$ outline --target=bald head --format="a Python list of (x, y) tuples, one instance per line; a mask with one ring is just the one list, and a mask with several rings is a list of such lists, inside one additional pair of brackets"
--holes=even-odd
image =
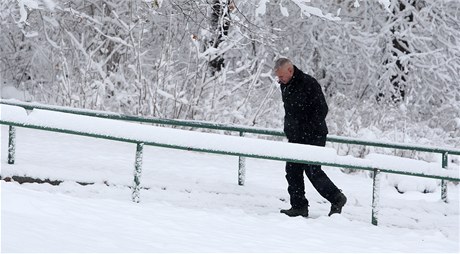
[(285, 84), (289, 83), (289, 82), (292, 78), (294, 71), (294, 67), (292, 63), (289, 59), (285, 58), (279, 58), (279, 59), (275, 61), (274, 71), (280, 83)]

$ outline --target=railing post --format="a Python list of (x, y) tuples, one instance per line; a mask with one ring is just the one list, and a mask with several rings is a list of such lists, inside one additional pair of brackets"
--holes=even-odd
[(372, 224), (376, 226), (377, 226), (378, 222), (379, 207), (380, 193), (380, 170), (376, 169), (374, 169), (373, 182), (373, 190), (372, 209)]
[[(447, 195), (447, 181), (443, 180), (441, 180), (441, 199), (446, 203), (448, 202)], [(448, 152), (443, 152), (442, 155), (442, 168), (447, 169), (448, 165)]]
[(8, 154), (8, 164), (14, 164), (15, 162), (15, 155), (16, 137), (16, 128), (13, 126), (9, 126), (9, 135)]
[(136, 152), (135, 162), (134, 179), (132, 197), (132, 201), (138, 203), (140, 202), (140, 179), (142, 170), (142, 166), (143, 150), (144, 143), (137, 143)]
[[(245, 182), (246, 165), (245, 164), (246, 158), (241, 156), (239, 156), (238, 171), (238, 185), (243, 186)], [(239, 135), (241, 136), (239, 137), (244, 137), (244, 132), (240, 131)]]

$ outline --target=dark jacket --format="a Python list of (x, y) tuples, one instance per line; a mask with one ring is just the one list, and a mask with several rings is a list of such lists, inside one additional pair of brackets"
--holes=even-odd
[(285, 111), (284, 127), (284, 131), (289, 141), (293, 143), (301, 143), (308, 144), (310, 140), (318, 136), (326, 136), (328, 131), (325, 119), (328, 112), (328, 107), (320, 85), (313, 77), (304, 73), (295, 66), (294, 67), (294, 73), (292, 78), (288, 84), (281, 84), (282, 99), (283, 99)]

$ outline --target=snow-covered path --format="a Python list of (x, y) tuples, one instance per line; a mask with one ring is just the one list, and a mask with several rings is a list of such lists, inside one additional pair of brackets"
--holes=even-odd
[[(6, 165), (7, 127), (2, 126), (2, 177), (14, 174), (67, 181), (58, 186), (1, 182), (2, 192), (2, 225), (1, 250), (7, 252), (459, 252), (459, 187), (449, 183), (449, 204), (440, 201), (439, 186), (433, 194), (410, 191), (400, 195), (391, 184), (391, 180), (383, 179), (379, 227), (370, 225), (372, 180), (364, 173), (353, 175), (342, 174), (337, 168), (326, 168), (326, 172), (348, 197), (348, 203), (342, 214), (328, 217), (329, 204), (315, 192), (307, 180), (307, 196), (310, 201), (310, 219), (289, 218), (279, 213), (279, 209), (289, 207), (282, 162), (248, 159), (246, 187), (237, 186), (237, 158), (150, 147), (145, 146), (142, 185), (148, 188), (141, 191), (141, 203), (135, 204), (130, 199), (134, 159), (135, 145), (18, 128), (16, 165)], [(93, 185), (81, 186), (74, 181), (97, 182)], [(421, 181), (418, 177), (404, 177), (410, 181)], [(426, 180), (433, 185), (437, 180)]]

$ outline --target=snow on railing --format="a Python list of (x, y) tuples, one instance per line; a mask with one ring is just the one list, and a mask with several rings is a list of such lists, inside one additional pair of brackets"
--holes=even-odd
[[(27, 114), (23, 108), (9, 105), (1, 105), (1, 122), (12, 123), (16, 125), (26, 125), (70, 131), (78, 133), (84, 133), (95, 136), (102, 136), (128, 140), (134, 143), (142, 143), (193, 150), (206, 150), (214, 152), (235, 155), (242, 155), (250, 157), (269, 158), (299, 162), (369, 170), (377, 168), (391, 172), (413, 175), (418, 174), (435, 178), (452, 180), (457, 178), (458, 172), (451, 170), (444, 170), (438, 165), (417, 160), (389, 156), (393, 159), (389, 160), (383, 155), (370, 155), (363, 159), (350, 156), (339, 156), (333, 148), (322, 147), (243, 137), (232, 136), (152, 126), (114, 120), (36, 109)], [(397, 163), (391, 163), (396, 160), (398, 159)]]
[[(251, 127), (243, 125), (227, 124), (223, 124), (212, 122), (189, 120), (185, 120), (169, 119), (149, 117), (125, 115), (111, 112), (59, 106), (54, 106), (38, 103), (23, 102), (18, 100), (10, 99), (0, 99), (0, 104), (16, 106), (22, 107), (28, 110), (37, 109), (43, 109), (53, 111), (68, 113), (105, 118), (139, 122), (150, 123), (164, 124), (168, 125), (210, 129), (231, 131), (258, 134), (277, 136), (284, 136), (283, 130), (257, 127)], [(399, 149), (403, 149), (426, 152), (447, 153), (454, 155), (460, 155), (460, 149), (449, 147), (443, 147), (413, 144), (366, 139), (362, 139), (332, 135), (327, 135), (327, 141), (331, 142), (351, 144), (390, 148)]]
[[(125, 115), (111, 112), (83, 109), (59, 106), (54, 106), (37, 103), (23, 102), (16, 100), (7, 100), (1, 99), (0, 102), (2, 104), (22, 107), (28, 110), (39, 109), (83, 115), (111, 119), (148, 123), (176, 126), (218, 130), (238, 132), (241, 137), (246, 133), (279, 136), (284, 136), (284, 132), (281, 130), (256, 127), (250, 127), (241, 125), (225, 124), (210, 122), (191, 120), (184, 120), (159, 118), (139, 116)], [(385, 142), (378, 140), (361, 139), (331, 135), (327, 135), (327, 141), (330, 142), (369, 146), (425, 152), (436, 153), (440, 153), (442, 160), (442, 169), (448, 169), (448, 155), (460, 155), (460, 149), (448, 147), (438, 147), (415, 144), (400, 143), (394, 142)], [(244, 157), (239, 156), (238, 181), (239, 185), (244, 185), (245, 179), (245, 162)], [(441, 197), (444, 202), (448, 202), (447, 195), (447, 181), (441, 180)], [(14, 151), (9, 154), (14, 156)]]
[[(286, 161), (309, 164), (319, 164), (327, 166), (368, 170), (373, 171), (375, 176), (380, 172), (417, 176), (454, 181), (460, 181), (459, 172), (454, 170), (444, 170), (438, 165), (417, 160), (375, 154), (371, 154), (363, 159), (350, 156), (339, 156), (335, 150), (331, 148), (322, 147), (243, 137), (214, 134), (152, 126), (116, 120), (37, 109), (29, 111), (21, 107), (8, 105), (0, 105), (0, 124), (45, 130), (133, 143), (137, 144), (134, 182), (133, 191), (133, 201), (139, 202), (139, 191), (142, 162), (142, 150), (144, 145), (157, 146), (178, 149), (247, 157)], [(374, 182), (374, 197), (378, 197), (378, 183)], [(377, 209), (378, 199), (373, 201), (373, 210)], [(373, 223), (377, 224), (377, 219), (373, 217)]]

